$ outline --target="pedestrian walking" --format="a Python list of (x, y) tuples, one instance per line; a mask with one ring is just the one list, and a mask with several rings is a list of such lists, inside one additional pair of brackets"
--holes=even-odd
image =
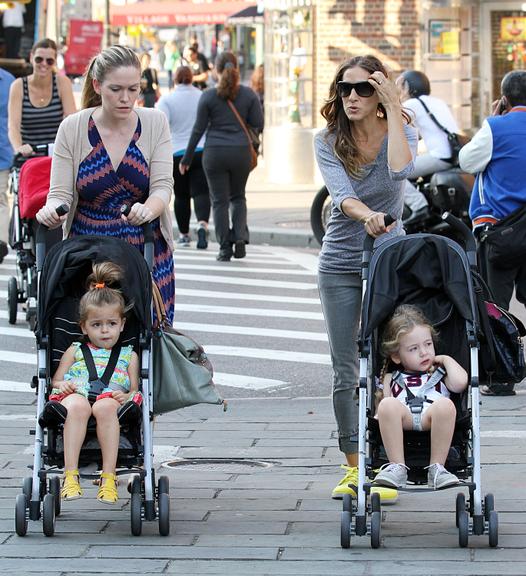
[[(515, 70), (505, 75), (501, 84), (501, 98), (493, 103), (492, 115), (484, 120), (481, 128), (474, 136), (472, 140), (461, 149), (459, 156), (460, 167), (467, 172), (477, 174), (470, 203), (469, 212), (477, 242), (482, 274), (490, 287), (495, 303), (508, 310), (514, 289), (518, 301), (526, 307), (526, 247), (518, 245), (515, 233), (508, 234), (510, 249), (508, 257), (491, 258), (492, 249), (487, 234), (499, 222), (526, 205), (526, 117), (526, 70)], [(481, 393), (487, 395), (515, 395), (514, 384), (493, 384), (481, 387)]]
[[(228, 103), (232, 103), (244, 122), (257, 130), (263, 130), (263, 116), (258, 97), (250, 88), (240, 84), (236, 57), (231, 52), (224, 52), (216, 59), (216, 68), (219, 80), (218, 86), (203, 93), (199, 103), (196, 120), (180, 168), (182, 175), (188, 170), (192, 163), (195, 149), (204, 133), (207, 132), (203, 156), (203, 165), (208, 183), (212, 201), (215, 231), (220, 247), (217, 261), (230, 261), (231, 257), (242, 258), (246, 255), (246, 245), (249, 240), (245, 188), (251, 167), (251, 154), (246, 134)], [(230, 224), (230, 208), (232, 213), (232, 224)]]
[[(107, 48), (91, 60), (82, 92), (82, 110), (64, 120), (60, 127), (55, 144), (51, 174), (51, 184), (46, 204), (37, 214), (37, 221), (53, 229), (64, 223), (64, 237), (89, 234), (118, 237), (144, 251), (144, 239), (142, 225), (151, 221), (154, 237), (154, 259), (152, 276), (161, 293), (170, 324), (174, 318), (175, 285), (173, 261), (173, 238), (170, 199), (173, 188), (173, 162), (170, 143), (170, 133), (166, 117), (159, 110), (134, 107), (140, 91), (141, 65), (133, 49), (117, 45)], [(64, 203), (70, 208), (67, 216), (57, 217), (56, 208)], [(121, 207), (125, 204), (132, 206), (128, 216), (121, 215)]]
[[(361, 254), (366, 233), (378, 239), (377, 244), (403, 232), (401, 221), (405, 180), (413, 169), (417, 143), (417, 131), (409, 124), (410, 118), (402, 109), (397, 89), (380, 60), (373, 56), (359, 56), (345, 62), (339, 68), (329, 88), (329, 97), (320, 111), (328, 126), (315, 136), (315, 155), (325, 183), (331, 195), (333, 207), (320, 255), (318, 280), (322, 308), (328, 333), (334, 374), (333, 401), (338, 430), (339, 447), (346, 457), (345, 476), (333, 491), (332, 498), (342, 498), (345, 493), (355, 497), (358, 480), (358, 410), (356, 389), (358, 384), (358, 355), (357, 342), (361, 305)], [(384, 502), (397, 500), (397, 491), (390, 488), (375, 488)], [(386, 228), (384, 218), (388, 213), (397, 221)]]
[(59, 126), (63, 119), (76, 111), (76, 107), (71, 82), (67, 77), (56, 73), (57, 47), (53, 40), (46, 38), (35, 43), (31, 50), (30, 61), (33, 66), (33, 73), (27, 77), (17, 79), (12, 83), (9, 98), (9, 138), (15, 152), (27, 157), (31, 156), (34, 152), (34, 147), (40, 145), (46, 145), (54, 142)]
[(20, 51), (22, 35), (24, 28), (24, 16), (26, 9), (22, 2), (15, 1), (7, 4), (3, 11), (2, 18), (5, 46), (5, 57), (9, 59), (15, 59), (20, 58)]
[(0, 264), (8, 252), (9, 209), (7, 193), (9, 174), (13, 159), (13, 150), (8, 138), (8, 101), (10, 88), (15, 79), (13, 75), (6, 71), (0, 68)]
[(164, 70), (166, 71), (168, 80), (168, 88), (170, 91), (173, 87), (173, 72), (177, 67), (177, 63), (181, 57), (175, 41), (167, 41), (164, 47), (165, 56), (164, 63)]
[(153, 108), (160, 96), (160, 93), (158, 79), (157, 70), (151, 66), (151, 58), (150, 54), (145, 52), (140, 56), (141, 68), (141, 91), (140, 102), (142, 106), (149, 108)]
[(190, 232), (191, 200), (193, 199), (194, 209), (198, 223), (197, 234), (197, 249), (206, 249), (208, 245), (208, 225), (210, 214), (210, 199), (208, 185), (202, 164), (202, 155), (205, 139), (204, 134), (196, 146), (191, 165), (186, 172), (180, 173), (179, 165), (184, 155), (196, 117), (198, 105), (202, 92), (192, 85), (192, 70), (186, 66), (181, 66), (175, 70), (175, 88), (170, 94), (162, 96), (157, 105), (158, 109), (164, 112), (168, 119), (171, 133), (174, 166), (173, 170), (174, 182), (174, 210), (179, 232), (178, 246), (189, 247), (191, 242)]

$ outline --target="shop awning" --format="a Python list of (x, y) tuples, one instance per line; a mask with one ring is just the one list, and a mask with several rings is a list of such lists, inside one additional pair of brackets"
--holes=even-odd
[(227, 1), (203, 2), (195, 3), (189, 0), (184, 1), (160, 2), (138, 2), (121, 6), (111, 6), (110, 21), (112, 26), (143, 25), (163, 27), (206, 24), (223, 24), (229, 16), (247, 7), (247, 2), (239, 0)]
[(263, 24), (264, 20), (263, 12), (259, 13), (257, 5), (251, 5), (232, 15), (227, 18), (227, 23), (233, 25), (244, 25)]

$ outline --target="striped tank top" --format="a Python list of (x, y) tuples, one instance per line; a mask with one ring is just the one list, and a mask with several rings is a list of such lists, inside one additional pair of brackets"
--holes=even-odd
[(53, 73), (52, 86), (52, 94), (50, 102), (45, 107), (34, 107), (29, 98), (28, 81), (27, 77), (23, 77), (23, 96), (21, 126), (21, 134), (23, 143), (33, 146), (52, 143), (55, 141), (56, 136), (59, 126), (63, 119), (63, 109), (57, 86), (56, 75)]

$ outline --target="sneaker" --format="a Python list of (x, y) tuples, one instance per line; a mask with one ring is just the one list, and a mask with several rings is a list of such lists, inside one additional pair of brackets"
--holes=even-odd
[(8, 250), (6, 242), (0, 241), (0, 264), (2, 263), (5, 257), (8, 253)]
[(188, 235), (180, 235), (177, 241), (177, 246), (182, 248), (189, 247), (191, 242), (190, 236)]
[(197, 230), (197, 241), (196, 248), (199, 249), (207, 249), (208, 247), (208, 238), (209, 234), (208, 229), (201, 225)]
[(438, 463), (436, 463), (427, 467), (428, 471), (428, 486), (436, 490), (459, 484), (460, 482), (456, 475), (453, 474), (446, 470), (444, 466)]
[(394, 488), (404, 488), (407, 482), (407, 471), (408, 469), (406, 465), (402, 463), (390, 463), (382, 466), (374, 479), (374, 483), (383, 486)]
[[(341, 468), (347, 472), (344, 477), (335, 488), (332, 493), (332, 499), (342, 499), (344, 494), (349, 494), (355, 498), (356, 498), (356, 491), (358, 484), (358, 468), (342, 465)], [(398, 493), (395, 489), (383, 487), (373, 487), (370, 493), (378, 493), (383, 504), (395, 503), (398, 497)]]

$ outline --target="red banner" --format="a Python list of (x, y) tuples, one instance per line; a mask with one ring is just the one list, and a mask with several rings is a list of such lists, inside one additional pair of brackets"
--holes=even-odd
[(67, 45), (67, 50), (64, 56), (65, 70), (68, 75), (78, 76), (83, 75), (92, 57), (100, 52), (102, 47), (103, 31), (103, 23), (99, 21), (83, 20), (73, 20), (69, 20), (69, 31)]

